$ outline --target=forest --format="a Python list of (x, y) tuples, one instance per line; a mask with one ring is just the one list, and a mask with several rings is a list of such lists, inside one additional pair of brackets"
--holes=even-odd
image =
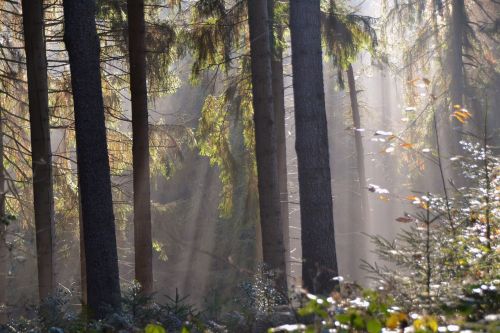
[(500, 0), (0, 0), (0, 333), (37, 332), (252, 333), (279, 332), (394, 333), (500, 333)]

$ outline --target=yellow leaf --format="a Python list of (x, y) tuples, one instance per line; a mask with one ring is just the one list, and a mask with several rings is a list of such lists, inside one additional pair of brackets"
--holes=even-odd
[(427, 325), (433, 332), (437, 332), (438, 328), (438, 324), (436, 320), (432, 317), (429, 317), (427, 324)]
[(162, 326), (154, 324), (148, 324), (145, 329), (145, 333), (167, 333), (165, 329)]
[(413, 323), (414, 329), (417, 330), (417, 331), (421, 329), (423, 325), (423, 320), (421, 319), (416, 319)]
[(465, 123), (465, 119), (464, 117), (459, 115), (455, 113), (453, 113), (452, 116), (454, 117), (463, 124)]
[(401, 312), (396, 312), (392, 314), (391, 315), (386, 321), (386, 327), (393, 330), (399, 327), (400, 325), (400, 323), (408, 320), (408, 316), (405, 313)]
[(414, 201), (419, 200), (419, 198), (413, 195), (410, 195), (406, 197), (406, 199), (413, 202)]
[(397, 328), (399, 324), (399, 319), (397, 313), (393, 313), (395, 314), (391, 314), (391, 316), (386, 320), (386, 324), (387, 328), (391, 329), (393, 330)]
[(424, 317), (417, 319), (413, 322), (414, 329), (417, 331), (424, 329), (429, 329), (433, 332), (437, 332), (438, 328), (438, 324), (436, 319), (434, 317), (428, 316), (424, 316)]

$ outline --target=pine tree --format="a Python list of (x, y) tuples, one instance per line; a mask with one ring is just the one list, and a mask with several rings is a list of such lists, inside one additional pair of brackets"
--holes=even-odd
[(133, 176), (134, 198), (134, 228), (135, 262), (135, 277), (142, 287), (144, 292), (148, 294), (153, 291), (152, 237), (151, 232), (151, 211), (149, 161), (149, 141), (147, 87), (145, 31), (144, 10), (144, 0), (127, 0), (128, 20), (130, 73), (130, 86), (132, 109), (133, 148)]
[(292, 57), (296, 134), (296, 147), (299, 177), (300, 206), (301, 220), (301, 237), (303, 257), (302, 275), (303, 281), (303, 286), (313, 293), (326, 294), (331, 292), (335, 284), (332, 278), (338, 275), (334, 232), (331, 181), (327, 127), (324, 95), (321, 42), (321, 13), (319, 0), (290, 0), (290, 22), (292, 49)]
[(250, 33), (250, 43), (252, 82), (257, 167), (259, 192), (260, 218), (262, 234), (263, 260), (271, 269), (276, 271), (278, 288), (286, 290), (286, 275), (285, 252), (281, 223), (280, 198), (278, 175), (276, 130), (275, 117), (273, 106), (273, 88), (272, 84), (271, 49), (267, 0), (262, 0), (248, 2), (248, 14)]
[(55, 284), (54, 277), (54, 238), (55, 234), (52, 165), (52, 157), (50, 136), (49, 115), (46, 46), (45, 48), (44, 30), (43, 1), (22, 0), (24, 41), (26, 56), (31, 138), (33, 184), (36, 239), (37, 252), (39, 296), (42, 301), (53, 293)]
[(110, 309), (115, 310), (120, 309), (120, 291), (115, 230), (111, 191), (110, 174), (106, 138), (99, 58), (99, 42), (96, 30), (95, 15), (96, 9), (94, 1), (81, 1), (65, 0), (63, 4), (64, 8), (65, 30), (64, 39), (69, 56), (75, 115), (75, 124), (79, 179), (86, 263), (86, 273), (88, 305), (95, 317), (100, 318), (104, 317)]

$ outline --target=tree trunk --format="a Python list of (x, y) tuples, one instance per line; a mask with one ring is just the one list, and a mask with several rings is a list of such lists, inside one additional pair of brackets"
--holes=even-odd
[(324, 95), (320, 23), (320, 0), (290, 0), (290, 22), (292, 49), (293, 82), (295, 110), (296, 140), (296, 148), (298, 165), (301, 221), (301, 235), (303, 258), (303, 286), (313, 293), (328, 294), (334, 288), (335, 282), (331, 279), (338, 274), (334, 233), (332, 199), (328, 138)]
[(267, 0), (253, 0), (248, 2), (250, 37), (252, 85), (256, 145), (260, 214), (260, 219), (262, 234), (263, 260), (269, 268), (278, 272), (276, 280), (277, 287), (286, 290), (286, 274), (285, 253), (281, 223), (280, 204), (280, 195), (278, 179), (275, 119), (273, 108), (273, 100), (271, 58), (267, 5)]
[(0, 325), (6, 323), (7, 319), (7, 301), (8, 279), (8, 265), (9, 251), (6, 242), (7, 225), (4, 223), (5, 219), (5, 179), (4, 166), (3, 132), (3, 120), (0, 106)]
[(49, 119), (47, 67), (44, 33), (43, 0), (22, 0), (24, 39), (26, 56), (31, 138), (34, 206), (37, 260), (38, 268), (38, 280), (39, 297), (42, 301), (54, 292), (54, 260), (53, 256), (54, 238), (54, 211), (52, 165)]
[(364, 159), (364, 149), (362, 139), (361, 131), (358, 130), (362, 128), (360, 118), (359, 105), (357, 97), (356, 84), (352, 65), (349, 65), (347, 72), (350, 100), (352, 112), (353, 124), (355, 128), (354, 133), (355, 137), (356, 157), (356, 164), (358, 176), (360, 201), (361, 203), (361, 218), (366, 221), (368, 211), (369, 211), (367, 195), (367, 189), (365, 168)]
[(145, 38), (144, 0), (127, 0), (128, 16), (130, 75), (130, 84), (132, 112), (133, 146), (133, 178), (134, 200), (134, 234), (135, 256), (135, 278), (141, 284), (143, 292), (150, 294), (153, 290), (152, 242), (151, 233), (150, 189), (149, 146), (148, 111), (146, 73)]
[(78, 172), (80, 189), (85, 250), (88, 305), (94, 317), (102, 318), (111, 310), (120, 309), (120, 290), (115, 231), (108, 155), (99, 59), (99, 42), (96, 30), (95, 15), (96, 9), (94, 1), (72, 0), (64, 0), (65, 33), (64, 38), (69, 57), (75, 114), (75, 124)]
[(287, 174), (286, 134), (285, 111), (284, 85), (283, 70), (283, 60), (282, 49), (274, 39), (275, 34), (278, 39), (283, 38), (283, 28), (277, 25), (275, 21), (274, 8), (275, 4), (275, 0), (268, 0), (268, 13), (270, 20), (270, 34), (271, 56), (273, 103), (273, 108), (275, 116), (277, 148), (278, 181), (280, 196), (280, 202), (281, 222), (285, 254), (285, 262), (288, 273), (290, 270), (290, 260), (289, 219), (288, 201)]
[(464, 0), (453, 0), (452, 4), (451, 41), (451, 47), (450, 51), (451, 61), (451, 74), (450, 91), (451, 105), (459, 105), (463, 106), (465, 89), (465, 79), (464, 75), (463, 52), (464, 30), (466, 23), (466, 18)]

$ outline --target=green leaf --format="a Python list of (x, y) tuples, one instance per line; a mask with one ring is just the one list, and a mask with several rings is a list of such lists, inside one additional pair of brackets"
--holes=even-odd
[(350, 316), (347, 314), (337, 314), (335, 317), (335, 319), (339, 321), (342, 324), (349, 324), (350, 322)]
[(377, 333), (381, 332), (382, 328), (382, 324), (376, 319), (372, 318), (373, 319), (368, 320), (367, 325), (367, 331), (370, 333)]
[(354, 327), (358, 329), (363, 329), (365, 326), (365, 322), (362, 316), (358, 314), (354, 314), (354, 317), (352, 321)]

